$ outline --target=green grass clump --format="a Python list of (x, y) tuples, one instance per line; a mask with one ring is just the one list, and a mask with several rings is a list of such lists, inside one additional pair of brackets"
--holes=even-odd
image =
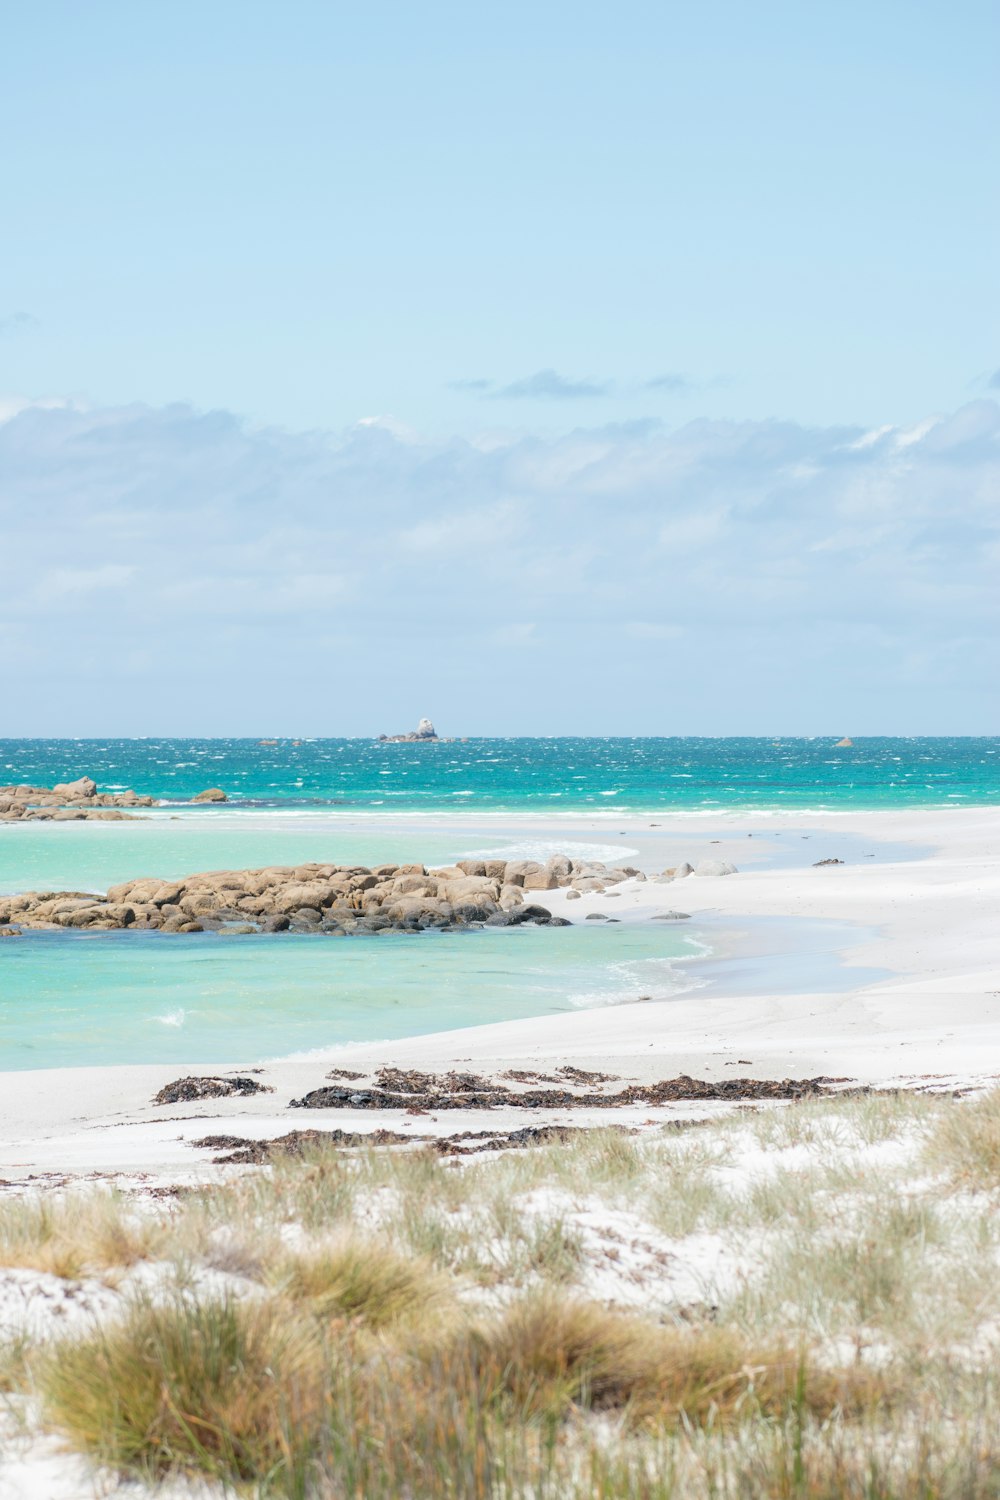
[(288, 1299), (304, 1305), (317, 1316), (356, 1319), (373, 1329), (381, 1329), (404, 1320), (415, 1320), (448, 1307), (449, 1286), (427, 1261), (366, 1240), (346, 1239), (340, 1242), (285, 1254), (272, 1268), (271, 1279)]
[[(977, 1101), (863, 1096), (749, 1111), (678, 1133), (598, 1131), (530, 1150), (445, 1161), (428, 1150), (337, 1150), (321, 1146), (169, 1201), (139, 1205), (106, 1192), (36, 1194), (0, 1204), (0, 1267), (33, 1267), (65, 1276), (97, 1275), (117, 1286), (116, 1308), (82, 1333), (64, 1333), (55, 1315), (36, 1338), (34, 1302), (2, 1332), (0, 1379), (11, 1411), (42, 1418), (73, 1449), (121, 1474), (154, 1481), (177, 1471), (209, 1479), (231, 1494), (293, 1500), (863, 1500), (995, 1500), (1000, 1493), (1000, 1421), (996, 1193), (1000, 1180), (1000, 1091)], [(205, 1299), (220, 1270), (241, 1278), (231, 1300)], [(158, 1289), (142, 1301), (129, 1300), (127, 1272), (145, 1258), (142, 1285)]]
[(955, 1183), (975, 1189), (993, 1189), (1000, 1186), (1000, 1087), (970, 1102), (961, 1102), (955, 1107), (941, 1111), (927, 1140), (924, 1154), (930, 1166), (945, 1172)]
[(37, 1381), (49, 1419), (76, 1448), (116, 1471), (155, 1477), (174, 1471), (193, 1471), (227, 1480), (258, 1480), (301, 1472), (327, 1412), (327, 1383), (322, 1346), (312, 1330), (298, 1322), (281, 1303), (200, 1302), (180, 1298), (164, 1306), (134, 1304), (124, 1319), (75, 1342), (65, 1344), (38, 1365)]
[(166, 1239), (164, 1225), (153, 1218), (140, 1218), (118, 1194), (103, 1191), (95, 1193), (76, 1193), (60, 1197), (36, 1197), (9, 1201), (0, 1205), (0, 1267), (33, 1269), (73, 1280), (88, 1274), (117, 1273), (155, 1255)]

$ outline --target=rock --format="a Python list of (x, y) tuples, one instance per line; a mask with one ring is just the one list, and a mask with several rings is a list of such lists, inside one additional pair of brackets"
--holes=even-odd
[(577, 900), (581, 899), (581, 892), (574, 889), (569, 889), (566, 894), (566, 900)]
[(9, 924), (0, 924), (0, 938), (16, 937), (22, 935), (21, 929)]
[(587, 914), (586, 921), (598, 921), (605, 922), (609, 919), (606, 914), (602, 912), (591, 912)]
[(813, 867), (816, 868), (828, 866), (843, 865), (844, 861), (841, 859), (833, 857), (828, 857), (814, 863)]
[(432, 722), (428, 718), (423, 718), (419, 721), (416, 731), (392, 735), (380, 734), (377, 739), (383, 743), (429, 741), (435, 741), (439, 738)]
[[(466, 861), (462, 867), (429, 875), (423, 865), (367, 867), (312, 863), (248, 870), (200, 872), (170, 882), (159, 876), (143, 876), (116, 884), (104, 896), (85, 892), (32, 892), (0, 898), (0, 923), (29, 929), (50, 928), (161, 930), (165, 933), (319, 931), (378, 933), (482, 925), (500, 912), (495, 925), (568, 925), (568, 920), (530, 902), (531, 893), (518, 879), (546, 889), (567, 888), (567, 897), (580, 898), (570, 887), (572, 862), (560, 856), (542, 868), (534, 862)], [(623, 872), (607, 872), (601, 865), (587, 865), (595, 873), (589, 882), (602, 889), (598, 873), (611, 880), (625, 879)], [(502, 879), (511, 871), (514, 882)]]
[(719, 877), (738, 873), (737, 868), (732, 864), (723, 860), (710, 860), (700, 860), (694, 870), (693, 875), (707, 877)]
[(674, 879), (686, 878), (695, 872), (692, 866), (688, 861), (683, 861), (670, 872), (663, 873), (670, 873)]
[(211, 787), (200, 792), (191, 798), (192, 802), (199, 803), (223, 803), (228, 801), (227, 794), (221, 789), (217, 787)]
[(849, 737), (845, 737), (836, 742), (835, 748), (853, 748), (853, 741)]
[(649, 919), (653, 920), (677, 921), (690, 919), (690, 914), (671, 910), (666, 912), (656, 913)]
[(68, 800), (81, 798), (88, 799), (93, 798), (97, 791), (96, 783), (90, 778), (85, 776), (69, 783), (62, 783), (55, 785), (52, 789), (52, 794), (64, 800)]
[(155, 798), (140, 797), (130, 790), (119, 793), (98, 793), (95, 782), (90, 777), (82, 777), (72, 782), (58, 784), (52, 788), (21, 784), (0, 787), (0, 823), (28, 819), (34, 821), (64, 821), (88, 819), (119, 820), (128, 818), (129, 814), (119, 811), (121, 807), (153, 806)]

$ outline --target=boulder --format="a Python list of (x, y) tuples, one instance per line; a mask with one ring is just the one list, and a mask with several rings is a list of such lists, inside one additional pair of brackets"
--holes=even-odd
[(727, 861), (715, 859), (706, 859), (699, 862), (695, 867), (693, 872), (695, 876), (714, 877), (719, 877), (737, 873), (737, 868)]
[(55, 785), (52, 789), (53, 795), (63, 800), (82, 799), (88, 799), (93, 798), (97, 790), (96, 782), (85, 776), (74, 781)]
[(484, 877), (469, 876), (447, 882), (446, 889), (448, 899), (452, 902), (480, 897), (496, 901), (499, 897), (501, 888), (499, 882)]
[(315, 881), (286, 885), (276, 896), (273, 904), (275, 912), (294, 913), (305, 908), (319, 909), (332, 903), (337, 893), (328, 883)]
[(211, 787), (200, 792), (191, 798), (192, 802), (199, 803), (223, 803), (228, 801), (227, 794), (221, 789), (217, 787)]

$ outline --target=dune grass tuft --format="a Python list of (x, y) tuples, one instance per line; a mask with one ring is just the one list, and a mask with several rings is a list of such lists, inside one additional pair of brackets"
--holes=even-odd
[[(152, 1481), (177, 1471), (207, 1478), (232, 1493), (296, 1500), (807, 1500), (990, 1500), (1000, 1493), (1000, 1293), (997, 1280), (1000, 1093), (976, 1101), (886, 1096), (803, 1102), (780, 1110), (747, 1112), (678, 1133), (601, 1131), (530, 1150), (448, 1162), (428, 1151), (311, 1150), (169, 1202), (138, 1205), (108, 1192), (36, 1194), (0, 1204), (0, 1265), (100, 1276), (114, 1287), (94, 1324), (60, 1318), (52, 1285), (10, 1276), (0, 1373), (12, 1410), (35, 1411), (75, 1449), (123, 1474)], [(126, 1270), (144, 1258), (145, 1301), (130, 1300)], [(235, 1276), (230, 1300), (206, 1300), (220, 1270)]]
[(140, 1218), (119, 1194), (104, 1192), (76, 1193), (58, 1198), (41, 1196), (5, 1202), (0, 1207), (0, 1267), (31, 1268), (67, 1279), (75, 1279), (85, 1275), (118, 1272), (154, 1255), (167, 1238), (163, 1223), (151, 1218)]
[(992, 1189), (1000, 1187), (1000, 1087), (977, 1099), (961, 1103), (958, 1107), (941, 1111), (927, 1140), (925, 1155), (929, 1165), (945, 1172), (958, 1184), (975, 1189)]
[(60, 1348), (41, 1362), (36, 1378), (50, 1420), (75, 1447), (117, 1471), (155, 1476), (174, 1471), (195, 1471), (227, 1480), (254, 1479), (300, 1471), (325, 1415), (326, 1380), (322, 1347), (313, 1333), (279, 1304), (245, 1304), (179, 1299), (165, 1306), (136, 1303), (122, 1321)]
[(464, 1341), (484, 1398), (508, 1398), (519, 1417), (565, 1417), (571, 1407), (622, 1413), (631, 1424), (660, 1424), (732, 1420), (742, 1412), (773, 1414), (784, 1410), (796, 1398), (814, 1415), (825, 1416), (837, 1408), (857, 1411), (872, 1406), (888, 1395), (888, 1382), (861, 1368), (840, 1372), (812, 1369), (804, 1353), (779, 1343), (756, 1345), (733, 1329), (711, 1327), (670, 1328), (584, 1300), (564, 1297), (547, 1290), (519, 1300), (491, 1325), (470, 1330)]
[(453, 1295), (446, 1281), (424, 1260), (398, 1252), (393, 1248), (353, 1238), (283, 1255), (271, 1269), (271, 1280), (289, 1300), (302, 1304), (317, 1317), (355, 1319), (377, 1330), (405, 1320), (413, 1321), (435, 1310), (440, 1317)]

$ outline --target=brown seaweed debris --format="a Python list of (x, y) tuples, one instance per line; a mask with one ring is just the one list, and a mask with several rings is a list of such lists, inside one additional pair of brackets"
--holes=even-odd
[[(744, 1077), (714, 1081), (694, 1079), (686, 1075), (649, 1084), (631, 1085), (611, 1093), (577, 1093), (558, 1088), (513, 1091), (473, 1075), (420, 1075), (382, 1068), (378, 1087), (327, 1086), (316, 1089), (289, 1103), (289, 1108), (413, 1109), (415, 1105), (427, 1110), (458, 1109), (490, 1109), (502, 1106), (527, 1109), (614, 1108), (633, 1104), (658, 1105), (682, 1101), (723, 1101), (793, 1100), (830, 1093), (830, 1087), (850, 1080), (822, 1076), (804, 1079), (762, 1080)], [(427, 1086), (421, 1092), (415, 1080), (424, 1080)], [(397, 1079), (405, 1080), (401, 1089)], [(460, 1087), (450, 1085), (452, 1078)]]
[[(416, 1145), (437, 1155), (452, 1157), (475, 1155), (481, 1152), (535, 1147), (564, 1142), (574, 1137), (590, 1133), (596, 1127), (573, 1127), (557, 1125), (523, 1127), (508, 1131), (464, 1131), (447, 1137), (409, 1136), (383, 1129), (368, 1132), (304, 1130), (291, 1132), (279, 1138), (256, 1140), (230, 1135), (210, 1135), (191, 1142), (193, 1147), (225, 1153), (212, 1158), (214, 1164), (267, 1164), (283, 1156), (301, 1156), (306, 1148), (327, 1147), (342, 1149), (404, 1145)], [(627, 1133), (624, 1127), (611, 1127)]]
[(155, 1096), (152, 1102), (155, 1106), (195, 1101), (202, 1099), (235, 1096), (247, 1096), (260, 1093), (274, 1092), (272, 1088), (246, 1076), (210, 1076), (196, 1077), (192, 1076), (176, 1080), (164, 1086)]
[(339, 1130), (325, 1131), (312, 1130), (297, 1130), (277, 1138), (256, 1140), (232, 1135), (210, 1135), (191, 1142), (193, 1147), (229, 1153), (213, 1157), (213, 1162), (220, 1164), (266, 1164), (278, 1157), (301, 1156), (307, 1148), (330, 1146), (350, 1148), (404, 1144), (427, 1139), (422, 1137), (412, 1137), (392, 1131), (379, 1129), (368, 1133)]
[(580, 1084), (589, 1083), (615, 1082), (620, 1081), (620, 1075), (614, 1075), (606, 1073), (588, 1071), (569, 1065), (558, 1067), (557, 1072), (566, 1081)]

